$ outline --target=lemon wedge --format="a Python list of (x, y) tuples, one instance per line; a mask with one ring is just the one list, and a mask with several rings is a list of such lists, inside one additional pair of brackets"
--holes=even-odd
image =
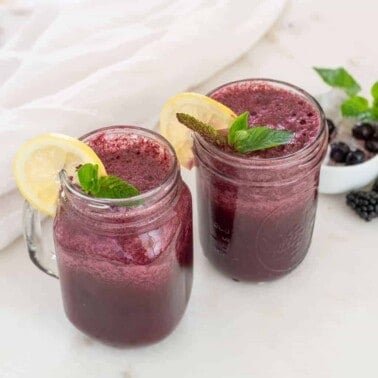
[(176, 152), (181, 165), (190, 169), (193, 164), (193, 157), (191, 131), (177, 120), (176, 113), (186, 113), (199, 120), (210, 125), (217, 130), (225, 129), (229, 128), (236, 115), (231, 109), (211, 98), (207, 96), (196, 93), (188, 92), (184, 92), (170, 98), (163, 107), (160, 116), (160, 132), (173, 146)]
[(76, 167), (81, 164), (86, 163), (98, 164), (100, 177), (106, 175), (106, 171), (102, 162), (93, 150), (85, 143), (71, 137), (59, 134), (50, 133), (41, 135), (28, 141), (20, 148), (15, 157), (13, 167), (13, 171), (17, 187), (24, 198), (34, 207), (41, 212), (50, 216), (55, 215), (60, 184), (58, 175), (61, 170), (65, 169), (68, 176), (76, 177)]

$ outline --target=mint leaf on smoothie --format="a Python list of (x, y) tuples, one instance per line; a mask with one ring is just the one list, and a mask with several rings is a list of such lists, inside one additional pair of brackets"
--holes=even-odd
[(110, 176), (106, 176), (100, 177), (99, 182), (99, 189), (96, 194), (97, 197), (106, 198), (114, 198), (112, 199), (121, 198), (128, 198), (133, 197), (141, 193), (137, 188), (130, 184), (115, 176), (108, 175)]
[(360, 86), (350, 73), (348, 73), (345, 69), (341, 67), (333, 69), (328, 68), (324, 68), (314, 67), (314, 70), (319, 74), (323, 81), (332, 87), (339, 88), (345, 91), (349, 96), (353, 96), (357, 94), (361, 90)]
[(289, 143), (293, 136), (293, 133), (285, 130), (278, 130), (263, 126), (256, 126), (249, 128), (248, 120), (249, 112), (247, 111), (238, 116), (233, 122), (229, 130), (228, 137), (228, 144), (234, 148), (237, 151), (241, 153), (247, 153), (270, 148)]
[(233, 145), (235, 143), (236, 135), (237, 132), (243, 130), (247, 130), (248, 128), (248, 120), (249, 112), (244, 112), (236, 118), (235, 119), (232, 124), (229, 130), (228, 135), (228, 143), (229, 145)]
[(238, 152), (243, 153), (247, 153), (270, 148), (289, 143), (292, 138), (294, 133), (284, 130), (277, 130), (264, 126), (257, 126), (250, 129), (248, 122), (249, 112), (247, 111), (236, 117), (229, 128), (227, 137), (211, 126), (198, 120), (190, 115), (183, 113), (178, 113), (176, 114), (178, 121), (186, 126), (190, 129), (198, 133), (213, 144), (219, 147), (228, 145)]
[(284, 130), (277, 130), (269, 128), (265, 126), (258, 126), (245, 130), (237, 131), (235, 137), (234, 148), (239, 152), (243, 153), (247, 153), (270, 148), (276, 147), (280, 145), (284, 145), (289, 143), (292, 138), (294, 133)]
[(99, 189), (98, 166), (97, 164), (89, 164), (89, 163), (81, 166), (77, 171), (78, 178), (83, 191), (87, 193), (96, 193)]
[(110, 198), (114, 199), (129, 198), (140, 194), (140, 191), (134, 186), (115, 176), (110, 175), (98, 177), (98, 165), (87, 163), (78, 168), (77, 173), (82, 190), (86, 193), (95, 197), (104, 198)]

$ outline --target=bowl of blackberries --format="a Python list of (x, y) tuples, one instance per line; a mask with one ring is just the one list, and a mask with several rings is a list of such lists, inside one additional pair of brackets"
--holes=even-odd
[(378, 175), (378, 123), (359, 121), (347, 118), (343, 118), (337, 123), (330, 119), (327, 119), (327, 123), (329, 132), (329, 146), (326, 158), (321, 169), (319, 189), (321, 193), (330, 194), (344, 193), (364, 187), (373, 181)]
[[(332, 194), (348, 192), (346, 196), (346, 203), (366, 222), (378, 217), (378, 125), (370, 122), (353, 122), (350, 120), (341, 120), (338, 128), (332, 120), (327, 119), (327, 123), (329, 132), (329, 144), (327, 156), (321, 169), (319, 189), (321, 193)], [(373, 180), (373, 186), (369, 185)]]
[(369, 94), (364, 98), (361, 86), (351, 74), (343, 67), (336, 68), (314, 68), (324, 82), (332, 88), (329, 92), (316, 96), (327, 117), (327, 124), (329, 135), (329, 141), (327, 155), (322, 165), (320, 174), (319, 191), (325, 194), (332, 194), (347, 193), (346, 202), (360, 217), (368, 221), (378, 217), (378, 81), (373, 82), (369, 89)]

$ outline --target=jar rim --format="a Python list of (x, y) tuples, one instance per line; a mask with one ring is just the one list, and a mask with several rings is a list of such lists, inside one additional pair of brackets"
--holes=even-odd
[(295, 159), (304, 155), (316, 145), (327, 130), (326, 125), (326, 116), (318, 101), (311, 95), (308, 92), (297, 86), (283, 81), (267, 78), (248, 78), (229, 82), (228, 82), (214, 89), (207, 93), (207, 96), (210, 96), (217, 91), (227, 86), (245, 82), (268, 83), (285, 88), (288, 88), (304, 97), (314, 105), (320, 117), (320, 128), (316, 138), (311, 143), (296, 151), (290, 154), (277, 157), (267, 158), (263, 158), (248, 156), (242, 154), (238, 155), (221, 150), (207, 141), (197, 133), (193, 133), (194, 138), (196, 139), (207, 152), (214, 153), (222, 158), (230, 160), (242, 165), (249, 165), (252, 163), (261, 163), (265, 164), (268, 162), (282, 164), (288, 163)]
[(72, 194), (76, 197), (94, 206), (104, 206), (108, 207), (134, 205), (139, 202), (145, 203), (148, 200), (157, 196), (165, 188), (167, 189), (164, 194), (159, 200), (163, 199), (170, 191), (176, 182), (178, 175), (178, 161), (176, 153), (173, 147), (168, 140), (158, 133), (149, 129), (137, 126), (125, 125), (113, 125), (96, 129), (81, 136), (79, 140), (83, 141), (96, 134), (108, 131), (128, 131), (132, 134), (149, 137), (167, 148), (172, 157), (172, 164), (164, 179), (155, 187), (136, 196), (125, 198), (99, 198), (90, 196), (78, 190), (68, 177), (68, 176), (65, 170), (61, 170), (59, 173), (59, 177), (62, 186), (63, 186)]

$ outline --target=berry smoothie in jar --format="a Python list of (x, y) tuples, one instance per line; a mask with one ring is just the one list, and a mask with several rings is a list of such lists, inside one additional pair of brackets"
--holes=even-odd
[(317, 205), (317, 192), (320, 166), (326, 152), (328, 138), (324, 115), (318, 103), (308, 94), (299, 88), (283, 82), (263, 79), (249, 79), (226, 84), (211, 92), (209, 96), (230, 108), (237, 114), (249, 111), (248, 127), (265, 126), (276, 129), (290, 131), (294, 134), (289, 144), (245, 154), (238, 153), (231, 149), (214, 146), (198, 134), (194, 133), (194, 152), (197, 168), (197, 183), (200, 239), (205, 255), (215, 267), (235, 280), (260, 281), (273, 280), (286, 274), (298, 266), (307, 254), (311, 242)]
[(158, 341), (170, 334), (182, 317), (190, 295), (192, 283), (192, 211), (191, 196), (187, 186), (182, 181), (175, 153), (167, 141), (156, 133), (136, 127), (126, 126), (116, 126), (97, 130), (80, 138), (94, 150), (103, 162), (108, 174), (115, 175), (138, 188), (142, 192), (138, 196), (124, 199), (112, 199), (94, 198), (84, 194), (66, 177), (63, 181), (57, 214), (54, 223), (54, 237), (64, 306), (67, 317), (81, 331), (103, 342), (117, 346), (141, 345)]

